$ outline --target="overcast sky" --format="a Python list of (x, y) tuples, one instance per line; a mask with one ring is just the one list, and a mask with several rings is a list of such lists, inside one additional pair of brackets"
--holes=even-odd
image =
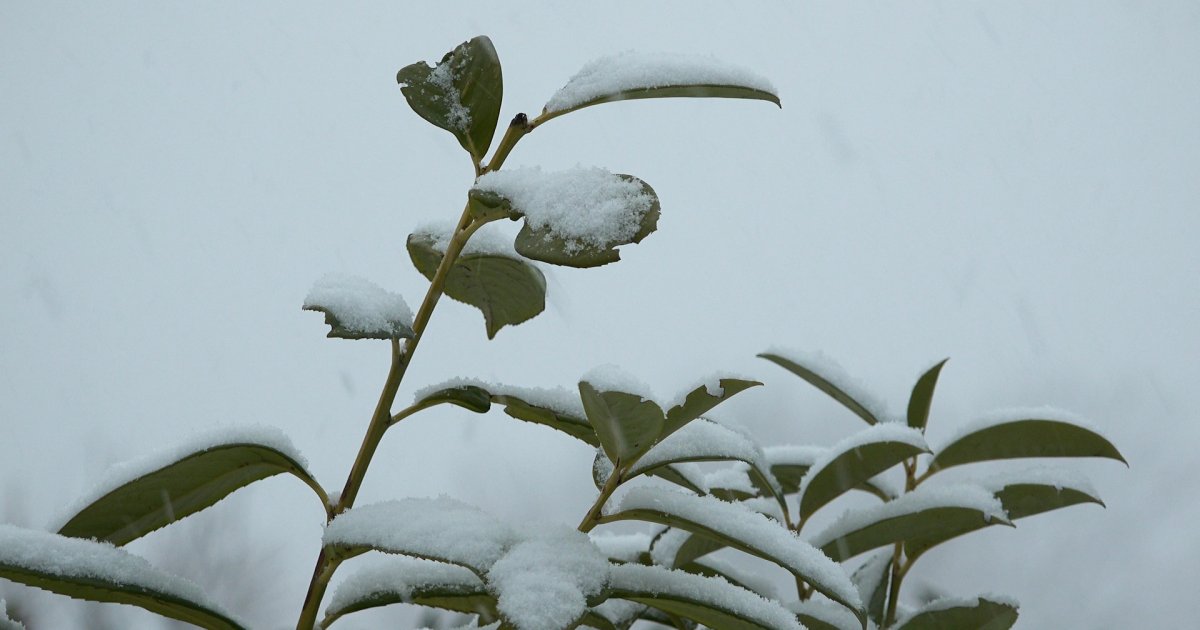
[[(0, 417), (4, 430), (0, 520), (41, 527), (109, 464), (160, 448), (195, 430), (221, 424), (265, 423), (287, 430), (326, 487), (341, 487), (387, 369), (386, 343), (327, 340), (320, 316), (299, 310), (310, 284), (329, 270), (360, 274), (418, 304), (427, 284), (410, 266), (402, 244), (413, 227), (456, 218), (473, 171), (454, 138), (411, 113), (394, 81), (395, 70), (480, 34), (490, 35), (504, 65), (504, 122), (520, 111), (534, 113), (585, 61), (624, 50), (704, 53), (754, 69), (777, 85), (784, 108), (753, 101), (671, 100), (610, 103), (555, 120), (525, 139), (507, 163), (556, 169), (584, 164), (637, 175), (655, 187), (664, 207), (659, 231), (603, 269), (551, 271), (547, 312), (488, 341), (478, 310), (443, 300), (399, 397), (449, 376), (470, 376), (522, 385), (570, 385), (596, 364), (620, 365), (668, 396), (696, 377), (727, 370), (765, 381), (714, 414), (747, 425), (767, 443), (832, 443), (862, 424), (800, 381), (753, 355), (775, 345), (827, 353), (900, 411), (919, 370), (948, 355), (928, 432), (935, 446), (959, 425), (996, 408), (1049, 405), (1074, 411), (1108, 434), (1132, 463), (1080, 462), (1109, 506), (1067, 509), (949, 543), (913, 569), (905, 589), (1008, 593), (1022, 602), (1021, 628), (1176, 627), (1194, 619), (1195, 584), (1200, 583), (1200, 492), (1194, 483), (1200, 400), (1200, 6), (1190, 2), (607, 2), (567, 8), (569, 3), (357, 3), (334, 11), (328, 3), (0, 3)], [(447, 493), (507, 518), (577, 522), (592, 500), (591, 451), (558, 434), (507, 419), (452, 410), (418, 416), (388, 433), (359, 501)], [(322, 513), (303, 484), (279, 477), (241, 492), (217, 508), (130, 546), (163, 566), (200, 531), (220, 532), (209, 570), (263, 576), (253, 596), (218, 575), (190, 575), (263, 627), (286, 627), (298, 609), (317, 549)]]

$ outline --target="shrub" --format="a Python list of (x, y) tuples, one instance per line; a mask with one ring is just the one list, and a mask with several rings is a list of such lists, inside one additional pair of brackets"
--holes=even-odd
[[(870, 426), (829, 448), (760, 445), (746, 430), (705, 417), (714, 407), (761, 382), (727, 375), (700, 380), (672, 400), (656, 400), (625, 375), (602, 369), (583, 376), (576, 391), (531, 389), (463, 379), (421, 389), (412, 404), (395, 412), (396, 393), (442, 295), (480, 309), (489, 338), (544, 311), (546, 282), (538, 263), (590, 269), (620, 260), (619, 247), (640, 242), (655, 230), (661, 207), (654, 189), (637, 177), (584, 167), (558, 172), (500, 169), (522, 138), (550, 121), (580, 109), (618, 100), (673, 97), (740, 98), (780, 103), (767, 80), (706, 59), (626, 54), (591, 62), (570, 80), (534, 119), (517, 113), (488, 159), (501, 114), (502, 69), (490, 40), (478, 36), (447, 53), (437, 65), (411, 64), (396, 75), (409, 106), (425, 120), (453, 134), (473, 162), (476, 178), (457, 223), (410, 234), (407, 253), (430, 286), (414, 315), (403, 298), (356, 277), (328, 276), (315, 283), (302, 308), (322, 313), (332, 338), (382, 341), (391, 353), (391, 369), (342, 491), (329, 494), (307, 470), (304, 460), (281, 432), (255, 428), (204, 435), (143, 461), (115, 468), (90, 496), (80, 500), (55, 534), (0, 525), (0, 577), (73, 597), (130, 604), (207, 628), (240, 628), (241, 624), (192, 584), (154, 568), (118, 547), (212, 505), (251, 482), (287, 472), (307, 484), (325, 507), (327, 526), (297, 628), (323, 627), (364, 608), (406, 603), (472, 615), (472, 623), (536, 630), (588, 626), (609, 630), (646, 620), (675, 627), (866, 628), (1009, 627), (1017, 617), (1016, 603), (997, 597), (952, 598), (907, 611), (899, 605), (902, 581), (924, 552), (962, 534), (1070, 505), (1100, 501), (1086, 483), (1062, 473), (1038, 471), (988, 476), (976, 482), (943, 481), (942, 470), (980, 462), (1037, 457), (1122, 457), (1105, 438), (1060, 414), (1041, 411), (990, 418), (934, 451), (923, 436), (942, 361), (914, 384), (905, 419), (890, 418), (822, 357), (775, 351), (760, 355), (825, 392)], [(389, 427), (438, 404), (483, 414), (498, 406), (515, 419), (550, 427), (597, 449), (592, 471), (599, 494), (576, 528), (552, 524), (511, 525), (452, 498), (412, 498), (356, 507), (356, 498), (376, 449)], [(775, 564), (795, 577), (786, 596), (774, 585), (712, 555), (726, 548)], [(818, 511), (855, 489), (879, 500), (850, 510), (814, 536), (802, 531)], [(396, 556), (390, 563), (359, 570), (343, 580), (318, 619), (329, 582), (342, 564), (372, 550)], [(514, 240), (483, 228), (501, 220), (523, 222)], [(596, 528), (629, 520), (645, 524), (638, 533), (615, 535)], [(840, 564), (870, 553), (851, 572)]]

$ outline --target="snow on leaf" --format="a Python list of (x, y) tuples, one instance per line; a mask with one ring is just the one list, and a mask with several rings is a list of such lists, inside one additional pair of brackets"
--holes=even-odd
[(341, 274), (327, 274), (312, 286), (303, 304), (303, 310), (322, 312), (326, 315), (326, 323), (331, 326), (328, 337), (353, 339), (393, 339), (412, 336), (413, 313), (401, 295), (388, 292), (371, 282), (356, 276)]
[(886, 404), (863, 386), (859, 380), (851, 376), (834, 360), (820, 352), (805, 352), (774, 348), (758, 356), (773, 362), (805, 380), (847, 408), (869, 424), (891, 421), (893, 417)]
[(611, 567), (609, 587), (610, 596), (638, 602), (714, 627), (737, 627), (743, 624), (752, 624), (774, 630), (798, 630), (802, 628), (793, 615), (777, 603), (717, 577), (707, 577), (657, 566), (626, 564)]
[(476, 614), (483, 614), (492, 619), (496, 618), (492, 598), (477, 575), (464, 567), (413, 558), (390, 558), (385, 562), (359, 569), (339, 584), (330, 601), (322, 627), (326, 627), (341, 616), (370, 608), (398, 603), (412, 603)]
[(564, 526), (556, 526), (534, 533), (515, 545), (488, 570), (487, 577), (488, 588), (496, 595), (499, 610), (506, 620), (522, 630), (558, 630), (569, 627), (586, 612), (588, 600), (599, 595), (608, 582), (609, 560), (584, 534)]

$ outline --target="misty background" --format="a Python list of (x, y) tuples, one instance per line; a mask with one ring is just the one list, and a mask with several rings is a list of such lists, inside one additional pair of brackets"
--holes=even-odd
[[(1190, 2), (622, 2), (594, 3), (240, 3), (236, 2), (0, 3), (0, 445), (0, 521), (41, 528), (114, 461), (138, 457), (208, 427), (256, 422), (284, 428), (329, 490), (343, 484), (387, 370), (386, 343), (326, 339), (321, 315), (299, 310), (311, 283), (329, 271), (359, 274), (419, 305), (427, 283), (409, 264), (403, 240), (423, 222), (456, 219), (473, 178), (469, 160), (452, 136), (410, 112), (393, 78), (400, 66), (439, 57), (475, 34), (490, 35), (504, 65), (502, 125), (519, 111), (533, 114), (587, 60), (625, 50), (701, 53), (751, 68), (774, 82), (784, 103), (689, 99), (604, 104), (552, 121), (522, 141), (506, 167), (598, 165), (647, 180), (662, 198), (660, 230), (606, 268), (550, 271), (547, 312), (488, 341), (477, 309), (443, 299), (397, 400), (446, 377), (467, 376), (528, 386), (568, 386), (597, 364), (620, 365), (668, 397), (696, 378), (724, 370), (764, 381), (713, 413), (748, 426), (765, 443), (830, 444), (863, 425), (802, 381), (753, 355), (775, 345), (825, 352), (900, 411), (919, 371), (947, 355), (928, 431), (935, 447), (965, 422), (998, 408), (1049, 405), (1074, 411), (1108, 434), (1132, 466), (1097, 460), (1068, 463), (1090, 476), (1109, 508), (1080, 506), (958, 539), (929, 554), (905, 581), (906, 592), (1005, 593), (1021, 601), (1020, 628), (1178, 627), (1192, 618), (1200, 567), (1200, 491), (1194, 482), (1200, 401), (1200, 5)], [(446, 493), (508, 519), (577, 522), (594, 498), (591, 449), (548, 429), (455, 408), (427, 411), (388, 432), (358, 502)], [(294, 625), (318, 548), (324, 513), (304, 485), (281, 475), (240, 491), (218, 506), (129, 546), (164, 569), (185, 574), (258, 628)], [(71, 627), (79, 605), (3, 582), (0, 597), (28, 603), (32, 628)], [(154, 627), (154, 615), (108, 605), (113, 627)], [(349, 616), (338, 627), (369, 629), (393, 612)]]

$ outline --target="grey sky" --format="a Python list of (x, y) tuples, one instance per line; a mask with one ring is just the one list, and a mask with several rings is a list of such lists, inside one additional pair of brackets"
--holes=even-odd
[[(1189, 2), (643, 3), (360, 3), (335, 11), (329, 4), (144, 2), (88, 5), (8, 2), (0, 11), (0, 356), (0, 416), (6, 429), (1, 520), (41, 527), (110, 462), (136, 456), (200, 427), (249, 421), (280, 426), (292, 436), (326, 487), (341, 487), (387, 368), (383, 344), (325, 339), (320, 316), (299, 309), (310, 284), (329, 270), (360, 274), (419, 303), (426, 282), (408, 264), (403, 239), (417, 224), (456, 217), (472, 172), (458, 143), (408, 110), (393, 77), (400, 66), (439, 55), (477, 33), (490, 35), (505, 67), (505, 119), (540, 107), (584, 62), (620, 50), (703, 53), (753, 68), (778, 86), (784, 109), (759, 102), (683, 100), (607, 104), (557, 119), (524, 140), (507, 164), (563, 168), (584, 163), (636, 175), (654, 186), (664, 205), (660, 230), (608, 268), (552, 271), (548, 312), (487, 342), (477, 310), (444, 300), (399, 397), (445, 377), (470, 376), (522, 385), (568, 385), (598, 363), (620, 364), (668, 396), (697, 377), (722, 370), (753, 375), (767, 384), (720, 409), (770, 442), (829, 443), (859, 427), (858, 421), (756, 354), (773, 345), (824, 351), (900, 410), (920, 368), (949, 355), (930, 425), (934, 445), (964, 421), (998, 407), (1049, 405), (1071, 409), (1108, 433), (1132, 463), (1081, 462), (1110, 507), (1075, 508), (949, 544), (913, 570), (912, 589), (928, 584), (959, 594), (1002, 592), (1022, 601), (1022, 628), (1172, 627), (1189, 618), (1200, 572), (1199, 493), (1191, 480), (1200, 376), (1200, 176), (1200, 8)], [(361, 500), (447, 493), (505, 517), (577, 521), (592, 500), (589, 449), (502, 416), (450, 411), (415, 418), (388, 434)], [(279, 580), (259, 621), (294, 618), (315, 556), (322, 514), (300, 484), (279, 478), (242, 492), (216, 511), (180, 525), (193, 531), (234, 519), (229, 537), (257, 544)], [(162, 558), (173, 534), (159, 532), (133, 549)]]

